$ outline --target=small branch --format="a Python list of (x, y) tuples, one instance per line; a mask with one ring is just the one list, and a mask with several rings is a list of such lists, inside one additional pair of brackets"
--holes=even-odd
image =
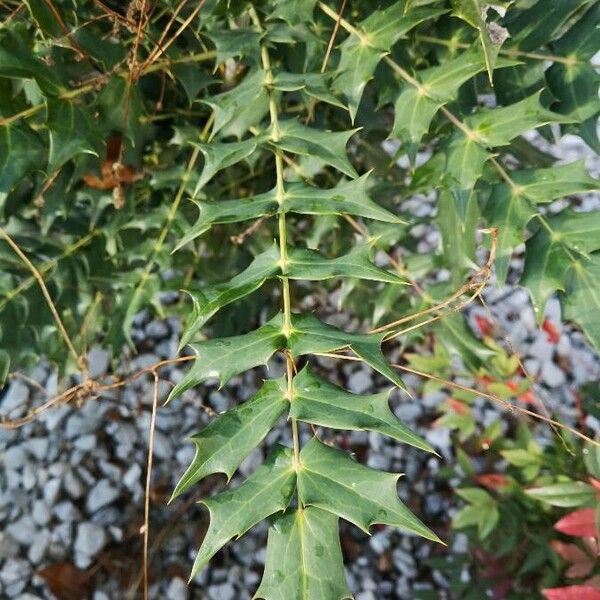
[(152, 372), (154, 378), (152, 407), (148, 446), (147, 465), (147, 471), (145, 489), (144, 516), (143, 535), (143, 596), (144, 600), (148, 600), (148, 557), (149, 535), (150, 509), (150, 493), (153, 459), (154, 437), (156, 423), (156, 419), (158, 398), (158, 388), (159, 378), (155, 368)]
[(42, 276), (38, 270), (23, 252), (7, 232), (2, 228), (0, 228), (0, 235), (23, 262), (32, 273), (39, 285), (57, 326), (69, 350), (77, 365), (81, 368), (82, 372), (87, 373), (87, 366), (85, 362), (85, 357), (80, 357), (75, 348), (68, 334), (56, 309)]

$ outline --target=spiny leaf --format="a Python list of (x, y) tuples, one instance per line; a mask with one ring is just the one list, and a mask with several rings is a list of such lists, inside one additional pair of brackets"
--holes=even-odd
[(321, 426), (342, 429), (375, 431), (429, 452), (435, 452), (430, 445), (399, 422), (389, 408), (389, 391), (373, 395), (358, 395), (350, 393), (318, 377), (306, 367), (293, 379), (294, 395), (290, 405), (290, 416), (299, 420)]
[(358, 175), (346, 156), (346, 145), (351, 136), (355, 134), (358, 129), (341, 132), (331, 132), (305, 126), (293, 119), (281, 121), (279, 128), (280, 132), (280, 137), (272, 143), (283, 150), (302, 156), (316, 157), (351, 178), (356, 178)]
[(264, 84), (265, 78), (265, 71), (258, 69), (246, 76), (240, 84), (230, 90), (212, 97), (204, 102), (213, 109), (215, 117), (213, 129), (213, 135), (219, 133), (224, 137), (232, 135), (240, 138), (247, 132), (250, 127), (259, 123), (268, 111), (268, 97), (267, 90)]
[(197, 194), (216, 173), (241, 161), (250, 156), (256, 149), (261, 140), (260, 136), (238, 142), (224, 143), (214, 143), (208, 144), (194, 143), (191, 145), (197, 146), (204, 156), (204, 166), (193, 195), (196, 196)]
[(541, 320), (546, 303), (550, 295), (558, 290), (565, 291), (564, 275), (572, 264), (565, 249), (557, 240), (552, 240), (546, 229), (541, 229), (526, 242), (526, 255), (524, 269), (520, 283), (527, 288), (532, 299), (534, 310), (538, 319)]
[(338, 518), (333, 514), (315, 507), (310, 506), (302, 509), (290, 510), (283, 515), (274, 517), (269, 531), (264, 575), (253, 600), (347, 600), (352, 598), (345, 579), (338, 529)]
[(584, 160), (579, 160), (568, 164), (552, 166), (551, 168), (514, 170), (510, 174), (511, 179), (520, 187), (517, 191), (535, 203), (546, 203), (567, 196), (576, 194), (600, 191), (600, 180), (595, 179), (588, 174)]
[(512, 1), (506, 2), (499, 2), (495, 0), (489, 3), (485, 0), (451, 0), (453, 14), (467, 22), (471, 26), (478, 30), (480, 41), (484, 55), (489, 78), (492, 82), (492, 76), (499, 51), (502, 45), (509, 36), (508, 31), (503, 27), (492, 21), (487, 22), (488, 12), (490, 8), (499, 11), (503, 17), (505, 10)]
[[(470, 79), (486, 67), (483, 59), (478, 51), (470, 50), (464, 52), (459, 56), (440, 65), (419, 71), (417, 75), (422, 87), (420, 89), (411, 85), (406, 85), (395, 101), (394, 110), (394, 124), (391, 135), (400, 138), (406, 145), (411, 145), (414, 150), (428, 130), (432, 119), (440, 108), (455, 99), (462, 84)], [(496, 68), (511, 66), (517, 64), (513, 61), (501, 59)]]
[(17, 33), (8, 28), (3, 27), (0, 33), (0, 77), (16, 78), (23, 78), (34, 79), (44, 93), (50, 96), (57, 96), (65, 90), (57, 74), (57, 70), (51, 68), (34, 55), (30, 48), (26, 46), (24, 42)]
[(281, 328), (281, 317), (279, 313), (267, 323), (256, 330), (248, 334), (212, 340), (190, 344), (196, 355), (194, 363), (185, 376), (175, 387), (169, 396), (168, 401), (178, 396), (187, 390), (210, 378), (218, 378), (221, 387), (233, 376), (249, 369), (266, 363), (273, 353), (285, 345), (285, 340)]
[(269, 516), (286, 509), (294, 492), (296, 475), (292, 463), (292, 450), (278, 445), (267, 459), (245, 482), (233, 490), (223, 492), (210, 499), (202, 501), (210, 511), (210, 525), (193, 565), (191, 577), (204, 568), (212, 556), (222, 547), (234, 537), (239, 538), (252, 527)]
[(336, 98), (329, 90), (327, 82), (327, 75), (319, 73), (300, 73), (302, 74), (283, 72), (278, 72), (271, 86), (274, 89), (281, 91), (300, 91), (304, 92), (309, 96), (315, 99), (340, 108), (345, 108), (341, 101)]
[(344, 94), (348, 100), (351, 119), (354, 120), (366, 84), (372, 79), (375, 69), (380, 61), (391, 49), (394, 44), (419, 23), (439, 16), (447, 11), (440, 9), (418, 8), (406, 10), (403, 2), (398, 2), (384, 10), (375, 10), (364, 20), (356, 26), (359, 35), (352, 33), (340, 46), (340, 60), (334, 85), (334, 89)]
[(327, 259), (314, 250), (310, 250), (294, 248), (290, 249), (285, 271), (285, 275), (292, 279), (317, 281), (337, 277), (346, 277), (385, 282), (395, 284), (407, 282), (397, 275), (374, 265), (370, 256), (373, 250), (372, 246), (368, 245), (354, 247), (349, 253), (336, 258)]
[(588, 175), (583, 160), (568, 164), (545, 169), (529, 169), (512, 171), (510, 176), (517, 187), (512, 187), (505, 183), (497, 184), (494, 188), (484, 210), (484, 214), (489, 224), (498, 227), (496, 274), (500, 284), (505, 281), (509, 263), (514, 248), (522, 241), (524, 228), (535, 214), (535, 210), (531, 203), (546, 203), (568, 195), (595, 191), (600, 189), (600, 183)]
[(270, 16), (272, 18), (279, 18), (285, 20), (291, 25), (296, 25), (301, 23), (312, 22), (314, 10), (317, 0), (279, 0), (275, 5), (273, 11)]
[(322, 352), (329, 352), (347, 347), (373, 368), (400, 388), (405, 389), (403, 382), (398, 375), (388, 364), (381, 350), (381, 344), (386, 333), (376, 334), (367, 334), (347, 333), (320, 321), (313, 314), (297, 314), (292, 316), (292, 330), (288, 340), (288, 348), (294, 356)]
[(325, 445), (315, 437), (301, 450), (297, 483), (299, 499), (304, 506), (309, 505), (318, 507), (333, 513), (353, 523), (365, 531), (369, 531), (370, 526), (377, 523), (391, 525), (417, 534), (433, 541), (439, 541), (438, 537), (415, 517), (398, 498), (396, 487), (399, 474), (381, 472), (361, 465), (341, 451)]
[(580, 253), (588, 253), (600, 250), (600, 212), (596, 211), (590, 213), (576, 212), (570, 209), (567, 209), (548, 219), (549, 226), (555, 231), (560, 241), (567, 244), (571, 248)]
[(232, 30), (225, 29), (220, 31), (210, 30), (207, 34), (214, 44), (217, 54), (216, 61), (217, 65), (221, 64), (231, 58), (238, 57), (245, 57), (254, 62), (258, 62), (260, 54), (260, 41), (264, 34), (252, 28), (237, 28)]
[(512, 139), (528, 130), (553, 122), (570, 122), (570, 118), (545, 109), (540, 103), (541, 91), (521, 101), (505, 107), (489, 109), (482, 109), (466, 119), (466, 123), (475, 134), (479, 142), (488, 147), (508, 145)]
[(567, 292), (564, 296), (564, 310), (565, 318), (571, 320), (581, 327), (586, 336), (596, 349), (600, 351), (600, 321), (597, 317), (600, 313), (600, 255), (594, 254), (589, 261), (584, 259), (574, 264), (567, 278)]
[(48, 111), (47, 122), (50, 138), (48, 166), (49, 173), (53, 173), (65, 163), (74, 157), (81, 153), (97, 155), (94, 145), (98, 140), (97, 135), (86, 113), (72, 102), (48, 99)]
[(280, 272), (279, 260), (280, 262), (279, 248), (275, 242), (269, 249), (255, 257), (249, 266), (243, 271), (226, 283), (192, 292), (188, 292), (192, 299), (193, 309), (181, 340), (181, 344), (185, 345), (193, 336), (218, 310), (231, 303), (250, 294), (261, 287), (267, 278)]
[(266, 381), (260, 390), (253, 397), (242, 404), (218, 416), (204, 429), (190, 438), (196, 448), (195, 458), (177, 484), (171, 499), (175, 498), (205, 477), (214, 473), (224, 473), (229, 480), (242, 462), (261, 442), (283, 413), (288, 404), (284, 379)]
[(392, 213), (373, 202), (368, 195), (368, 173), (356, 179), (340, 183), (335, 188), (323, 189), (296, 183), (287, 185), (284, 198), (281, 205), (278, 203), (275, 189), (252, 197), (232, 200), (212, 201), (196, 201), (200, 214), (196, 222), (183, 237), (175, 249), (179, 249), (205, 232), (214, 224), (231, 223), (275, 215), (280, 211), (301, 214), (331, 215), (348, 214), (401, 225), (404, 221)]
[(0, 127), (0, 192), (8, 192), (24, 177), (33, 171), (42, 167), (45, 163), (45, 149), (40, 138), (27, 126), (11, 125)]

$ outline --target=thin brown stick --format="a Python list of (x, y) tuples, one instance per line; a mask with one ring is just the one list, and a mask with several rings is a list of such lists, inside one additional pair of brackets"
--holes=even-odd
[(574, 428), (552, 419), (511, 403), (493, 394), (479, 390), (424, 372), (405, 366), (392, 363), (392, 367), (441, 383), (446, 386), (469, 392), (501, 404), (511, 412), (517, 412), (545, 422), (549, 424), (568, 431), (581, 439), (600, 448), (600, 441), (592, 439)]
[(336, 21), (329, 39), (328, 44), (324, 58), (322, 63), (320, 72), (323, 73), (325, 72), (329, 59), (332, 48), (340, 26), (340, 21), (342, 17), (346, 4), (346, 0), (341, 0), (340, 7), (338, 11), (339, 16)]
[(148, 367), (142, 369), (123, 379), (118, 380), (111, 383), (101, 384), (94, 380), (88, 379), (82, 383), (71, 387), (58, 395), (51, 398), (41, 405), (33, 409), (22, 417), (12, 419), (4, 418), (0, 419), (0, 427), (7, 429), (16, 429), (32, 421), (38, 416), (47, 410), (57, 405), (67, 404), (75, 399), (82, 401), (93, 394), (99, 394), (106, 391), (119, 388), (127, 385), (145, 374), (153, 372), (167, 365), (185, 362), (196, 359), (194, 356), (184, 356), (178, 358), (162, 360)]
[[(401, 370), (438, 382), (446, 386), (468, 392), (485, 398), (502, 405), (511, 412), (515, 412), (523, 414), (570, 432), (574, 435), (591, 444), (600, 447), (600, 440), (595, 440), (573, 428), (560, 422), (513, 404), (505, 400), (498, 396), (467, 386), (424, 372), (403, 365), (395, 364), (391, 364), (392, 367)], [(351, 361), (364, 361), (360, 357), (341, 354), (334, 352), (316, 352), (315, 355), (320, 356)]]
[(84, 373), (87, 372), (87, 365), (85, 365), (85, 358), (79, 356), (68, 334), (56, 309), (42, 276), (38, 270), (6, 231), (0, 227), (0, 235), (28, 268), (37, 281), (41, 289), (43, 295), (50, 310), (63, 339), (76, 363), (81, 368)]
[(148, 445), (147, 466), (147, 471), (145, 487), (144, 517), (143, 534), (143, 596), (144, 600), (148, 600), (148, 555), (149, 533), (150, 511), (150, 493), (153, 459), (154, 438), (158, 399), (158, 388), (159, 378), (155, 369), (152, 372), (154, 378), (152, 408)]

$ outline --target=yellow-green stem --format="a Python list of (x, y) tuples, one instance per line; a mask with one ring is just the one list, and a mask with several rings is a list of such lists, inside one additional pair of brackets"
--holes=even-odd
[[(287, 339), (291, 332), (291, 305), (289, 279), (285, 275), (287, 268), (287, 233), (285, 212), (280, 212), (278, 216), (278, 225), (280, 257), (280, 264), (282, 272), (283, 324), (283, 332)], [(280, 133), (277, 100), (274, 92), (270, 86), (273, 81), (273, 74), (271, 68), (270, 59), (267, 47), (263, 46), (261, 50), (262, 65), (265, 72), (265, 81), (269, 94), (269, 107), (271, 126), (271, 140), (276, 143), (280, 137)], [(276, 197), (280, 207), (285, 198), (283, 156), (281, 150), (277, 148), (274, 150), (276, 173)], [(286, 350), (286, 371), (287, 393), (288, 398), (291, 402), (293, 396), (293, 381), (295, 366), (292, 356)], [(294, 459), (295, 468), (299, 467), (299, 458), (300, 446), (297, 419), (291, 418)], [(251, 6), (250, 15), (255, 25), (259, 28), (261, 27), (256, 11)]]

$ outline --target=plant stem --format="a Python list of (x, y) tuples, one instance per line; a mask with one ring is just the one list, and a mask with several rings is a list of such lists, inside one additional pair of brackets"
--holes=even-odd
[[(283, 305), (283, 332), (287, 339), (291, 332), (291, 306), (289, 278), (285, 276), (288, 261), (287, 252), (287, 232), (285, 211), (278, 214), (278, 225), (282, 289)], [(279, 148), (274, 149), (276, 173), (276, 200), (281, 205), (285, 198), (283, 163), (283, 154)], [(277, 142), (280, 136), (278, 106), (274, 91), (268, 86), (269, 100), (269, 107), (271, 126), (271, 138), (273, 142)], [(285, 351), (286, 363), (286, 372), (287, 394), (288, 400), (292, 402), (293, 394), (293, 380), (295, 368), (294, 361), (290, 353)], [(299, 460), (300, 446), (297, 420), (293, 417), (291, 421), (293, 442), (294, 463), (297, 470), (300, 464)], [(262, 64), (265, 74), (265, 85), (269, 86), (273, 78), (268, 50), (266, 46), (262, 46), (261, 52)], [(255, 10), (251, 6), (250, 11), (251, 17), (256, 26), (260, 28), (260, 22)]]

